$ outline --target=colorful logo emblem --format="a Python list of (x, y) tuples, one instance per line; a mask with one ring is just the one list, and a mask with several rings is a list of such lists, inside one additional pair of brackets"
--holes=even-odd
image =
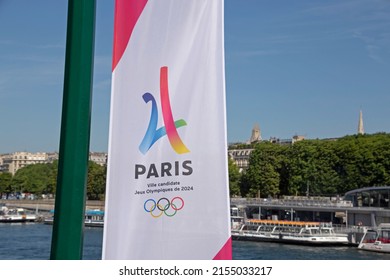
[(153, 199), (147, 199), (144, 204), (144, 210), (149, 213), (150, 213), (153, 218), (158, 218), (162, 216), (164, 214), (169, 217), (173, 217), (176, 213), (184, 207), (184, 200), (180, 197), (175, 197), (170, 200), (168, 198), (162, 197), (164, 198), (160, 198), (157, 202)]
[(167, 135), (170, 143), (175, 152), (179, 154), (188, 153), (189, 151), (187, 147), (185, 146), (178, 133), (177, 128), (187, 125), (187, 123), (182, 119), (174, 121), (171, 108), (169, 96), (168, 85), (168, 67), (165, 66), (160, 68), (160, 94), (161, 104), (164, 126), (158, 129), (157, 130), (158, 114), (158, 110), (156, 101), (152, 94), (147, 92), (143, 96), (145, 103), (152, 102), (152, 106), (151, 115), (148, 127), (145, 135), (138, 149), (144, 154), (151, 148), (153, 144), (163, 136)]

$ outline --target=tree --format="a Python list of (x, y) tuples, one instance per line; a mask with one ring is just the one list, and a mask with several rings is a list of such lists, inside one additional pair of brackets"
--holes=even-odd
[(274, 196), (280, 193), (281, 173), (284, 157), (283, 155), (286, 149), (286, 147), (266, 142), (258, 144), (252, 153), (249, 162), (249, 167), (242, 177), (242, 193), (247, 196), (252, 197), (256, 196), (260, 193), (261, 196)]
[(56, 173), (56, 164), (48, 164), (39, 164), (29, 165), (25, 167), (18, 170), (12, 179), (12, 187), (15, 192), (25, 192), (37, 194), (47, 194), (55, 192)]
[(229, 180), (229, 184), (230, 196), (240, 196), (241, 194), (240, 187), (241, 175), (238, 168), (231, 158), (228, 158), (228, 166)]
[(105, 189), (106, 183), (106, 168), (95, 163), (94, 162), (90, 161), (88, 165), (88, 170), (87, 191), (87, 198), (91, 200), (99, 200), (104, 198)]
[(308, 190), (308, 195), (341, 195), (350, 190), (370, 186), (390, 185), (390, 134), (379, 133), (372, 135), (352, 135), (333, 140), (305, 140), (289, 146), (284, 146), (268, 143), (257, 144), (249, 162), (249, 167), (242, 177), (241, 182), (241, 192), (243, 196), (257, 196), (260, 191), (261, 196), (274, 195), (306, 195)]
[(4, 193), (5, 194), (12, 192), (11, 185), (12, 178), (12, 174), (7, 172), (3, 173), (0, 173), (0, 199)]
[(338, 179), (338, 175), (334, 167), (338, 163), (338, 159), (333, 150), (334, 142), (315, 140), (296, 142), (289, 150), (289, 171), (290, 169), (288, 184), (288, 194), (299, 195), (307, 194), (312, 195), (327, 195), (337, 193), (337, 187), (339, 183)]
[[(58, 161), (47, 164), (36, 164), (27, 166), (18, 170), (12, 179), (9, 187), (10, 191), (8, 192), (29, 192), (37, 195), (42, 194), (54, 194), (56, 190), (58, 167)], [(93, 162), (89, 162), (88, 169), (87, 192), (87, 197), (90, 199), (102, 199), (104, 196), (106, 180), (106, 168)], [(2, 190), (2, 186), (0, 184), (0, 190)], [(0, 183), (2, 182), (0, 178)]]

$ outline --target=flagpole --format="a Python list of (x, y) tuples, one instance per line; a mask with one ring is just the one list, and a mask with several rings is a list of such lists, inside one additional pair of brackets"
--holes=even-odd
[(68, 0), (68, 17), (64, 83), (60, 148), (54, 220), (50, 259), (76, 260), (82, 258), (84, 218), (89, 148), (92, 91), (94, 36), (96, 0)]

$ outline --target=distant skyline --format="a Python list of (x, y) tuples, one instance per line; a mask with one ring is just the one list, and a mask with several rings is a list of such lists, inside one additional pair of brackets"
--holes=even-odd
[[(304, 135), (309, 139), (340, 137), (357, 133), (360, 109), (363, 113), (365, 133), (390, 132), (390, 2), (383, 0), (352, 0), (306, 1), (225, 0), (225, 52), (228, 142), (244, 142), (250, 139), (253, 126), (259, 124), (263, 140), (271, 137), (290, 138), (295, 134)], [(66, 35), (67, 0), (35, 0), (0, 0), (0, 153), (23, 151), (59, 151), (59, 145)], [(107, 151), (110, 98), (114, 1), (97, 0), (92, 124), (90, 151)]]

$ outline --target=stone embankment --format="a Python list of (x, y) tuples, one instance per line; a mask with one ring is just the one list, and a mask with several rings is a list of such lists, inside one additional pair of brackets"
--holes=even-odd
[[(55, 202), (54, 199), (42, 199), (38, 200), (0, 200), (0, 205), (4, 205), (8, 207), (20, 208), (24, 208), (29, 210), (48, 211), (53, 210)], [(90, 210), (91, 209), (97, 209), (105, 211), (104, 210), (104, 201), (92, 201), (88, 200), (86, 203), (86, 209)]]

